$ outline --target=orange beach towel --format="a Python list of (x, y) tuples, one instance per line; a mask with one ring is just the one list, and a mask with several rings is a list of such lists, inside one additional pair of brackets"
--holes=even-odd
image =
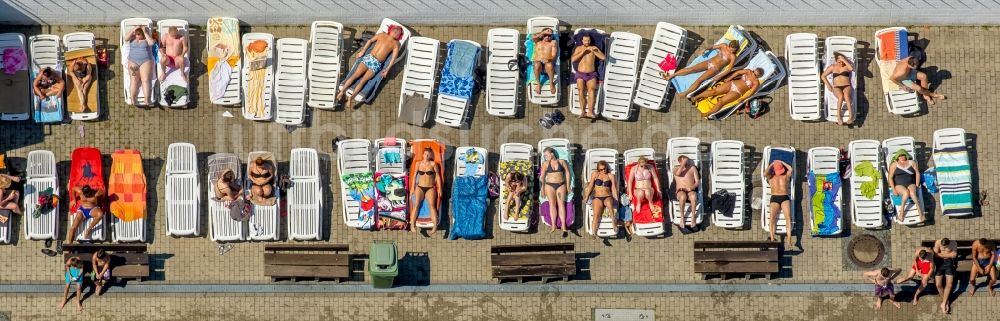
[(111, 213), (123, 221), (131, 221), (144, 218), (146, 213), (146, 181), (143, 170), (141, 154), (136, 150), (118, 150), (112, 156), (112, 165), (109, 180), (109, 198), (111, 203), (110, 208)]

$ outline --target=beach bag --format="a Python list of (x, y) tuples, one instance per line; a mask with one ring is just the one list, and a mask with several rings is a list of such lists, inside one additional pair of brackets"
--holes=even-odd
[(677, 66), (677, 57), (671, 53), (667, 53), (664, 58), (658, 65), (661, 70), (665, 72), (671, 72), (675, 70)]
[(752, 119), (756, 119), (767, 113), (769, 109), (769, 105), (772, 100), (772, 98), (768, 96), (763, 97), (751, 98), (744, 103), (743, 111), (748, 117)]
[(105, 48), (101, 48), (97, 50), (97, 65), (102, 69), (108, 69), (109, 65), (109, 56), (106, 49)]
[(853, 174), (849, 156), (848, 152), (844, 149), (840, 149), (839, 164), (840, 171), (842, 174), (842, 179), (849, 179)]
[(488, 194), (491, 199), (497, 199), (500, 195), (500, 180), (498, 175), (496, 172), (490, 171), (487, 176), (488, 176)]
[(936, 176), (936, 168), (932, 167), (925, 170), (922, 174), (922, 183), (928, 192), (935, 195), (938, 191)]

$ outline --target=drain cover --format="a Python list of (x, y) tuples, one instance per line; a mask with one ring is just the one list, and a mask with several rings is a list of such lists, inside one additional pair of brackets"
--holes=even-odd
[(848, 255), (850, 260), (859, 267), (868, 268), (874, 267), (881, 262), (885, 254), (885, 247), (881, 240), (872, 235), (864, 234), (852, 239), (848, 245)]

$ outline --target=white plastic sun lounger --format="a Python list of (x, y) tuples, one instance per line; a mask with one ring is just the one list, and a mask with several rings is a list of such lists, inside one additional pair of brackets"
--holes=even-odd
[[(93, 33), (87, 32), (74, 32), (63, 36), (63, 44), (65, 47), (65, 52), (68, 52), (80, 49), (95, 49), (95, 37)], [(93, 104), (96, 108), (91, 112), (69, 112), (70, 119), (75, 120), (93, 120), (98, 118), (100, 114), (100, 98), (101, 92), (98, 87), (94, 92), (96, 94), (91, 98), (97, 100)], [(97, 86), (101, 83), (99, 72), (95, 72), (92, 86)], [(98, 65), (94, 64), (90, 66), (96, 69)], [(67, 82), (71, 82), (71, 79), (67, 78)], [(68, 95), (76, 93), (67, 92)]]
[(744, 160), (744, 143), (736, 140), (719, 140), (711, 143), (711, 162), (710, 173), (712, 194), (721, 190), (725, 190), (735, 196), (735, 200), (732, 216), (713, 208), (712, 216), (714, 224), (719, 227), (730, 229), (739, 229), (744, 227), (746, 220), (746, 211), (744, 207), (746, 192), (746, 176)]
[[(65, 82), (72, 82), (72, 80), (65, 75), (62, 49), (60, 45), (60, 37), (53, 35), (35, 35), (28, 38), (31, 63), (31, 78), (32, 82), (39, 73), (46, 68), (50, 68)], [(44, 100), (40, 100), (37, 96), (32, 93), (32, 107), (33, 117), (36, 123), (55, 123), (63, 121), (63, 112), (65, 105), (64, 93), (69, 86), (64, 86), (63, 91), (56, 97), (50, 96)]]
[[(809, 205), (811, 234), (815, 236), (830, 236), (842, 234), (843, 226), (843, 210), (842, 175), (839, 164), (840, 149), (835, 147), (815, 147), (808, 150), (807, 155), (807, 162), (809, 172), (807, 178), (809, 186), (807, 191), (807, 197), (811, 200)], [(827, 183), (834, 196), (832, 200), (828, 202)], [(823, 193), (822, 197), (816, 194)], [(821, 199), (822, 203), (816, 204)], [(820, 183), (821, 178), (824, 182)]]
[(26, 169), (27, 173), (23, 199), (23, 214), (25, 237), (30, 240), (57, 239), (60, 203), (50, 212), (35, 217), (35, 210), (39, 194), (49, 188), (53, 188), (53, 195), (60, 195), (60, 189), (57, 175), (55, 157), (51, 151), (43, 150), (29, 151)]
[[(884, 182), (882, 177), (880, 163), (880, 146), (878, 141), (872, 140), (856, 140), (849, 143), (848, 150), (852, 170), (862, 166), (871, 166), (876, 173), (874, 177), (860, 175), (856, 172), (852, 173), (849, 180), (851, 193), (850, 198), (850, 203), (852, 214), (852, 221), (855, 226), (872, 229), (883, 228), (886, 222), (882, 211), (884, 195), (883, 190)], [(866, 196), (863, 191), (866, 184), (871, 185), (871, 197)]]
[[(354, 101), (357, 103), (371, 103), (379, 91), (379, 89), (386, 80), (386, 79), (377, 73), (368, 83), (364, 84), (362, 90), (355, 96)], [(380, 26), (376, 33), (384, 33), (388, 32), (390, 27), (398, 27), (402, 30), (402, 35), (398, 40), (400, 48), (400, 53), (394, 62), (398, 63), (403, 57), (403, 52), (406, 48), (407, 43), (411, 36), (411, 31), (403, 25), (389, 18), (384, 18), (381, 22)], [(340, 84), (340, 86), (346, 86), (347, 90), (345, 92), (348, 96), (352, 94), (357, 85), (360, 80), (356, 80), (353, 84)], [(361, 60), (356, 60), (348, 71), (348, 75), (353, 74)], [(382, 62), (383, 72), (388, 65), (391, 55)]]
[[(371, 142), (365, 139), (347, 139), (337, 143), (338, 171), (339, 178), (351, 174), (372, 173), (371, 160)], [(338, 179), (341, 185), (343, 210), (343, 219), (346, 226), (355, 228), (359, 228), (373, 224), (373, 221), (362, 220), (360, 213), (360, 204), (351, 195), (351, 188), (345, 184), (342, 179)]]
[[(904, 115), (916, 113), (920, 110), (920, 100), (916, 92), (910, 92), (903, 90), (890, 79), (897, 63), (908, 55), (908, 52), (902, 52), (900, 48), (908, 42), (908, 32), (906, 28), (902, 27), (894, 27), (880, 30), (875, 33), (875, 60), (879, 68), (881, 81), (887, 108), (890, 113), (898, 115)], [(881, 35), (895, 33), (897, 44), (894, 45), (882, 44)], [(881, 59), (884, 54), (891, 57), (886, 60)], [(894, 52), (883, 53), (884, 50), (894, 50)]]
[[(168, 148), (167, 157), (165, 190), (166, 190), (167, 236), (196, 236), (200, 234), (201, 212), (201, 206), (200, 187), (196, 149), (194, 145), (189, 143), (171, 143)], [(214, 187), (215, 181), (208, 181), (209, 186)]]
[(788, 73), (789, 112), (793, 120), (808, 121), (818, 120), (822, 118), (821, 89), (823, 85), (820, 78), (817, 44), (817, 35), (810, 33), (796, 33), (786, 36), (785, 43), (785, 54)]
[[(608, 49), (607, 33), (603, 30), (594, 28), (579, 28), (574, 31), (574, 45), (581, 45), (575, 43), (577, 36), (582, 32), (587, 32), (591, 34), (592, 45), (596, 46), (607, 55), (609, 54)], [(568, 86), (568, 93), (570, 97), (569, 111), (577, 116), (583, 113), (579, 103), (585, 98), (580, 96), (579, 89), (575, 78), (572, 76)], [(605, 75), (599, 74), (598, 79), (598, 85), (595, 94), (595, 100), (593, 106), (593, 114), (599, 115), (603, 107), (602, 103), (603, 89), (603, 82)], [(598, 39), (593, 39), (593, 33), (597, 33), (603, 36), (602, 43), (597, 43)], [(576, 64), (571, 63), (570, 68), (573, 75), (577, 74)], [(599, 67), (596, 72), (600, 73)], [(607, 66), (606, 60), (604, 64)], [(597, 60), (595, 63), (601, 61)]]
[(432, 38), (422, 37), (412, 37), (408, 46), (406, 63), (403, 74), (403, 81), (401, 86), (397, 118), (413, 125), (423, 126), (430, 121), (432, 98), (434, 94), (439, 52), (440, 41)]
[(273, 189), (272, 196), (275, 200), (273, 205), (268, 205), (252, 204), (252, 213), (248, 221), (249, 232), (248, 239), (258, 241), (279, 240), (280, 236), (280, 210), (281, 196), (277, 178), (281, 177), (277, 169), (277, 162), (271, 152), (261, 151), (250, 152), (247, 159), (247, 178), (245, 181), (245, 190), (249, 199), (252, 183), (249, 178), (250, 172), (250, 166), (256, 158), (263, 157), (265, 161), (270, 161), (275, 168), (275, 173), (271, 184)]
[(789, 184), (789, 196), (791, 204), (791, 212), (789, 216), (792, 218), (793, 222), (786, 222), (784, 213), (779, 213), (776, 223), (775, 234), (785, 234), (792, 230), (793, 226), (796, 212), (798, 212), (795, 205), (795, 201), (797, 197), (798, 187), (795, 177), (798, 173), (794, 169), (796, 165), (795, 162), (795, 149), (790, 147), (778, 147), (766, 146), (763, 152), (763, 158), (760, 165), (761, 171), (760, 170), (762, 188), (761, 227), (765, 232), (769, 232), (770, 226), (770, 218), (772, 214), (770, 210), (771, 187), (766, 176), (767, 171), (771, 161), (771, 149), (782, 151), (792, 155), (792, 162), (788, 163), (793, 169)]
[[(108, 214), (105, 219), (111, 219), (111, 225), (113, 233), (113, 240), (120, 243), (131, 242), (146, 242), (147, 220), (149, 213), (148, 204), (142, 203), (143, 207), (141, 211), (145, 213), (143, 217), (129, 221), (123, 220), (114, 213), (118, 207), (116, 199), (120, 197), (115, 193), (120, 193), (125, 195), (134, 192), (134, 188), (116, 188), (116, 181), (121, 184), (120, 175), (138, 174), (142, 175), (142, 188), (144, 197), (147, 187), (145, 180), (145, 173), (140, 164), (137, 168), (129, 165), (133, 157), (141, 163), (142, 158), (138, 151), (134, 150), (116, 150), (112, 155), (112, 166), (109, 172), (108, 187), (110, 204)], [(121, 212), (129, 211), (128, 209), (120, 209)], [(134, 207), (130, 211), (140, 210)]]
[[(189, 81), (185, 81), (183, 75), (188, 77), (190, 69), (190, 36), (188, 22), (184, 20), (174, 19), (169, 19), (157, 21), (157, 28), (161, 37), (167, 37), (170, 26), (178, 28), (178, 33), (184, 37), (188, 51), (183, 58), (184, 60), (184, 70), (178, 70), (174, 67), (168, 67), (165, 71), (163, 65), (157, 61), (157, 73), (164, 76), (163, 80), (159, 82), (160, 102), (161, 106), (170, 107), (187, 107), (189, 100), (189, 94), (173, 99), (171, 103), (167, 101), (167, 94), (171, 86), (180, 86), (190, 92)], [(160, 55), (165, 55), (161, 51)], [(165, 59), (161, 56), (160, 59)]]
[[(534, 199), (531, 185), (535, 178), (529, 177), (534, 175), (533, 148), (531, 145), (520, 143), (505, 143), (500, 146), (500, 164), (502, 169), (504, 163), (512, 161), (526, 161), (532, 165), (527, 174), (528, 188), (524, 193), (529, 195), (528, 199)], [(510, 219), (508, 213), (509, 209), (505, 206), (502, 195), (506, 195), (508, 188), (505, 179), (500, 178), (500, 191), (501, 199), (497, 203), (498, 208), (497, 213), (497, 220), (501, 229), (516, 232), (525, 232), (531, 229), (531, 215), (523, 219)], [(529, 214), (533, 211), (529, 209)]]
[(486, 96), (487, 112), (491, 115), (502, 117), (514, 117), (517, 113), (517, 93), (520, 81), (520, 75), (518, 57), (520, 51), (519, 32), (513, 29), (503, 28), (489, 29), (488, 36), (488, 46), (489, 54), (487, 63)]
[(690, 206), (690, 199), (685, 208), (692, 213), (687, 215), (687, 219), (682, 221), (682, 213), (676, 195), (670, 195), (666, 196), (670, 199), (671, 217), (671, 222), (676, 225), (681, 226), (685, 226), (692, 223), (698, 225), (702, 224), (704, 217), (704, 190), (702, 187), (700, 147), (701, 142), (700, 139), (693, 137), (676, 137), (668, 140), (666, 153), (667, 157), (667, 170), (668, 186), (667, 190), (672, 194), (674, 194), (674, 177), (673, 172), (675, 167), (681, 165), (677, 158), (682, 155), (688, 157), (692, 165), (697, 170), (696, 174), (699, 180), (699, 184), (697, 187), (697, 207)]
[(307, 67), (308, 41), (304, 39), (292, 38), (282, 38), (277, 41), (277, 70), (275, 76), (275, 105), (277, 110), (275, 121), (280, 124), (296, 126), (302, 124), (304, 120), (306, 91), (307, 87)]
[[(266, 33), (247, 33), (242, 36), (243, 56), (246, 61), (242, 65), (241, 77), (243, 100), (242, 115), (247, 119), (259, 121), (270, 121), (273, 117), (273, 97), (274, 75), (274, 36)], [(255, 41), (262, 41), (267, 44), (263, 53), (251, 53), (247, 50)]]
[[(560, 84), (561, 72), (559, 46), (557, 45), (557, 49), (554, 69), (555, 79), (551, 79), (540, 85), (540, 94), (536, 94), (529, 84), (526, 88), (528, 95), (529, 101), (535, 104), (546, 106), (556, 105), (559, 104), (561, 83)], [(559, 32), (558, 28), (559, 20), (555, 18), (547, 17), (537, 17), (527, 20), (527, 37), (526, 41), (530, 41), (532, 35), (546, 28), (552, 28), (554, 41), (559, 42), (558, 36)], [(549, 81), (555, 81), (556, 92), (551, 92), (549, 86)], [(533, 67), (529, 67), (527, 76), (529, 79), (533, 77), (532, 70)], [(532, 54), (531, 52), (526, 52), (526, 56)], [(539, 76), (545, 74), (543, 69)]]
[[(131, 79), (126, 72), (129, 70), (129, 62), (128, 58), (130, 45), (128, 40), (128, 36), (136, 27), (141, 26), (147, 39), (150, 37), (153, 30), (152, 20), (147, 18), (130, 18), (121, 21), (120, 26), (120, 47), (121, 57), (119, 57), (122, 65), (122, 70), (126, 71), (121, 78), (124, 90), (125, 103), (131, 105), (133, 94), (135, 95), (137, 104), (143, 104), (151, 106), (156, 103), (158, 96), (155, 89), (158, 89), (157, 67), (158, 61), (150, 61), (154, 64), (150, 76), (150, 87), (151, 97), (147, 99), (141, 85), (137, 93), (130, 93)], [(151, 51), (153, 46), (149, 46)]]
[(969, 148), (966, 141), (966, 131), (961, 128), (946, 128), (935, 131), (933, 137), (933, 158), (936, 168), (937, 185), (939, 189), (938, 198), (938, 203), (943, 215), (949, 217), (964, 217), (974, 215), (975, 202), (973, 198), (972, 181), (975, 178), (969, 156)]
[[(0, 113), (0, 120), (7, 121), (18, 121), (30, 119), (30, 112), (32, 109), (30, 105), (32, 100), (29, 96), (33, 97), (32, 88), (34, 78), (30, 78), (30, 71), (24, 73), (22, 80), (26, 81), (27, 85), (20, 88), (2, 88), (4, 96), (22, 95), (22, 99), (13, 106), (0, 106), (0, 110), (5, 111)], [(29, 52), (26, 48), (25, 36), (20, 33), (4, 33), (0, 35), (0, 51), (9, 48), (19, 48), (24, 51), (24, 54), (27, 60)], [(25, 61), (25, 67), (29, 65), (28, 61)], [(26, 68), (21, 70), (22, 72), (30, 68)], [(5, 102), (5, 104), (10, 104), (13, 102)]]
[(612, 32), (610, 41), (605, 78), (603, 85), (604, 97), (601, 115), (606, 118), (616, 120), (628, 120), (631, 116), (633, 94), (635, 90), (639, 65), (642, 37), (636, 34), (627, 32)]
[[(661, 235), (665, 233), (665, 227), (662, 221), (661, 222), (645, 223), (633, 222), (634, 232), (638, 236), (651, 237)], [(632, 163), (635, 163), (640, 156), (642, 156), (649, 160), (655, 161), (654, 154), (654, 150), (651, 148), (636, 148), (624, 151), (623, 154), (623, 164), (627, 166)], [(623, 180), (625, 180), (625, 184), (627, 184), (627, 177), (628, 173), (623, 171)], [(656, 175), (662, 174), (663, 169), (658, 167), (658, 171)], [(630, 186), (623, 186), (623, 190), (627, 192)], [(633, 217), (636, 215), (633, 211)]]
[[(615, 179), (615, 184), (620, 184), (620, 179), (618, 167), (618, 153), (615, 149), (599, 148), (586, 150), (585, 157), (585, 170), (583, 174), (584, 180), (584, 189), (589, 186), (591, 176), (597, 168), (597, 162), (602, 161), (608, 162), (609, 175)], [(618, 218), (617, 212), (614, 208), (608, 209), (612, 214), (609, 216), (602, 216), (596, 230), (597, 236), (602, 237), (614, 237), (618, 232), (612, 228), (615, 220)], [(594, 213), (592, 205), (586, 200), (582, 200), (582, 204), (585, 208), (585, 226), (587, 233), (594, 235), (595, 231), (593, 224)]]
[(452, 127), (461, 127), (469, 115), (470, 103), (476, 92), (476, 71), (480, 63), (481, 44), (472, 41), (455, 39), (448, 42), (448, 52), (441, 75), (441, 80), (436, 101), (438, 106), (435, 118), (436, 123)]
[[(843, 36), (826, 37), (825, 43), (824, 68), (825, 68), (835, 63), (834, 53), (838, 53), (842, 54), (857, 68), (857, 62), (855, 50), (857, 42), (856, 38)], [(836, 122), (837, 118), (838, 101), (834, 93), (823, 85), (825, 94), (826, 116), (827, 121)], [(847, 122), (855, 111), (857, 104), (857, 69), (851, 73), (852, 97), (848, 98), (851, 102), (852, 109), (844, 111), (842, 115), (842, 121)], [(833, 74), (827, 76), (832, 83)]]
[[(888, 196), (892, 201), (898, 212), (899, 206), (900, 208), (899, 199), (892, 190), (892, 178), (888, 176), (888, 167), (895, 163), (891, 156), (900, 149), (905, 150), (913, 158), (914, 163), (918, 158), (916, 146), (913, 137), (896, 137), (887, 139), (882, 142), (882, 155), (884, 162), (882, 172), (885, 176), (886, 182), (889, 192)], [(894, 217), (894, 222), (908, 226), (917, 225), (923, 223), (920, 218), (917, 206), (924, 207), (923, 191), (917, 188), (918, 202), (912, 203), (908, 202), (902, 223), (898, 219), (898, 213)]]
[(309, 148), (296, 148), (291, 151), (289, 167), (291, 184), (287, 191), (287, 222), (289, 239), (296, 240), (322, 240), (322, 187), (320, 179), (319, 158), (316, 150)]
[(635, 104), (644, 108), (658, 110), (663, 108), (669, 82), (665, 80), (660, 75), (661, 69), (659, 65), (668, 54), (673, 55), (679, 61), (687, 39), (687, 32), (684, 28), (665, 22), (659, 22), (656, 26), (656, 30), (651, 40), (651, 44), (642, 65), (634, 99)]
[[(238, 19), (229, 17), (213, 17), (207, 20), (206, 29), (206, 50), (208, 58), (207, 63), (210, 94), (210, 99), (213, 104), (225, 106), (239, 106), (242, 101), (241, 91), (242, 55), (240, 24)], [(227, 63), (234, 61), (233, 65)]]
[(374, 141), (374, 147), (376, 152), (374, 161), (375, 165), (375, 171), (386, 174), (399, 175), (408, 175), (407, 168), (408, 163), (406, 159), (403, 159), (399, 162), (386, 162), (385, 154), (390, 153), (397, 153), (405, 158), (405, 156), (408, 152), (409, 145), (407, 144), (407, 140), (400, 138), (395, 138), (396, 143), (393, 145), (389, 145), (387, 138), (381, 138)]
[[(247, 236), (246, 225), (242, 222), (232, 219), (231, 212), (242, 210), (242, 208), (229, 208), (230, 202), (222, 201), (216, 198), (215, 192), (215, 188), (207, 188), (207, 196), (209, 207), (209, 216), (211, 224), (211, 239), (216, 242), (221, 242), (240, 241), (245, 240)], [(209, 157), (207, 161), (208, 170), (207, 183), (212, 187), (226, 171), (232, 171), (234, 175), (236, 185), (242, 186), (242, 170), (240, 165), (240, 161), (237, 155), (225, 153), (218, 153)]]
[(342, 56), (343, 40), (342, 36), (343, 26), (339, 22), (325, 21), (316, 21), (311, 24), (310, 41), (310, 53), (308, 65), (308, 105), (313, 108), (326, 109), (334, 109), (336, 104), (335, 98), (342, 68)]

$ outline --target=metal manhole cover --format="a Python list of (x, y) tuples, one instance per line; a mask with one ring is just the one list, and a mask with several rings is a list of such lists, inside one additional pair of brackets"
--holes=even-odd
[(885, 247), (881, 240), (872, 235), (864, 234), (852, 239), (848, 245), (848, 256), (851, 261), (860, 267), (867, 268), (871, 268), (880, 263), (885, 255)]

